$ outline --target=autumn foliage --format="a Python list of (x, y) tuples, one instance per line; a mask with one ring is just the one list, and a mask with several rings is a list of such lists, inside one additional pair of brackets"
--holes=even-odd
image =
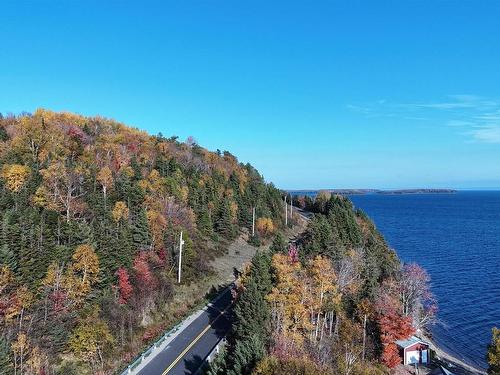
[(147, 292), (151, 290), (155, 286), (156, 282), (154, 277), (151, 271), (150, 266), (148, 262), (148, 257), (147, 253), (143, 252), (135, 257), (133, 264), (133, 268), (135, 276), (138, 289), (143, 292)]
[(500, 329), (494, 327), (492, 330), (492, 337), (491, 342), (488, 346), (487, 360), (489, 365), (488, 373), (494, 375), (500, 374)]
[(129, 280), (129, 275), (126, 269), (122, 267), (120, 267), (117, 272), (118, 278), (119, 299), (119, 303), (122, 304), (126, 304), (127, 302), (130, 298), (132, 294), (133, 290), (133, 288)]
[[(243, 164), (228, 151), (210, 151), (199, 146), (193, 137), (184, 143), (176, 137), (152, 136), (145, 132), (99, 116), (89, 117), (40, 109), (31, 114), (0, 116), (0, 366), (21, 374), (88, 373), (114, 372), (122, 365), (114, 359), (125, 355), (134, 357), (142, 348), (141, 334), (150, 326), (161, 327), (155, 319), (172, 314), (166, 309), (175, 289), (173, 269), (177, 266), (179, 233), (183, 230), (185, 241), (182, 284), (198, 283), (211, 272), (210, 259), (223, 253), (229, 242), (250, 226), (254, 207), (258, 218), (269, 218), (264, 230), (272, 234), (281, 224), (281, 192), (270, 184), (266, 184), (260, 174), (249, 164)], [(91, 316), (99, 325), (91, 328), (89, 309), (98, 309), (98, 314)]]
[(386, 366), (390, 368), (394, 368), (398, 366), (398, 365), (402, 363), (402, 359), (399, 353), (399, 351), (397, 345), (393, 342), (385, 344), (383, 351), (381, 360)]
[(30, 168), (24, 165), (14, 164), (12, 165), (5, 165), (1, 172), (1, 176), (5, 182), (5, 186), (10, 190), (14, 192), (18, 192), (22, 188), (26, 181), (28, 177), (30, 172)]
[(395, 342), (397, 340), (406, 339), (415, 333), (415, 329), (412, 324), (412, 320), (410, 316), (406, 316), (402, 313), (399, 300), (394, 296), (390, 294), (390, 288), (384, 289), (376, 301), (377, 321), (380, 331), (380, 337), (383, 347), (382, 361), (390, 368), (397, 366), (401, 361)]
[(265, 237), (269, 236), (275, 232), (275, 227), (273, 222), (272, 219), (263, 217), (264, 218), (258, 218), (256, 222), (256, 226), (257, 230), (261, 236)]
[[(265, 297), (267, 305), (258, 310), (256, 301), (245, 310), (238, 308), (238, 318), (234, 325), (234, 332), (225, 365), (210, 374), (243, 374), (253, 367), (255, 374), (315, 373), (330, 374), (383, 374), (400, 363), (401, 359), (395, 341), (407, 338), (415, 333), (414, 313), (405, 314), (403, 300), (407, 301), (407, 312), (419, 311), (428, 283), (425, 278), (413, 280), (411, 275), (425, 275), (412, 267), (412, 273), (399, 263), (369, 220), (360, 213), (355, 213), (349, 201), (341, 197), (322, 194), (318, 203), (318, 210), (324, 210), (326, 214), (318, 213), (312, 218), (305, 233), (286, 246), (277, 235), (271, 247), (272, 286)], [(245, 268), (237, 283), (234, 295), (237, 301), (243, 301), (255, 294), (252, 279), (256, 271), (253, 261), (251, 267)], [(258, 339), (252, 335), (256, 328), (248, 329), (248, 338), (238, 333), (259, 315), (257, 311), (269, 311), (269, 324), (263, 324), (267, 327), (267, 334), (259, 334)], [(403, 298), (409, 290), (414, 291), (411, 301)], [(268, 345), (266, 356), (262, 356), (262, 341)], [(255, 365), (255, 357), (262, 359)], [(259, 268), (261, 276), (267, 274)]]

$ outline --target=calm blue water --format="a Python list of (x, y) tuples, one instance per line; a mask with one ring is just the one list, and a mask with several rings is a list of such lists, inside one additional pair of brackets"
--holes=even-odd
[(374, 194), (350, 196), (351, 200), (371, 217), (390, 245), (404, 262), (417, 262), (427, 270), (432, 279), (432, 289), (438, 300), (440, 324), (432, 328), (434, 339), (442, 348), (474, 365), (485, 368), (486, 364), (485, 357), (487, 345), (491, 338), (491, 328), (495, 325), (500, 328), (500, 192), (475, 191), (446, 194), (386, 195)]

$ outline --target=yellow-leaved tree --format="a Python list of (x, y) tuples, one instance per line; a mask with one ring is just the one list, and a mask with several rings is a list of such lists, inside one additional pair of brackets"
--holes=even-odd
[[(5, 165), (2, 169), (1, 176), (4, 181), (6, 188), (13, 193), (17, 193), (23, 188), (30, 174), (30, 168), (26, 166), (18, 164), (12, 164), (10, 165)], [(15, 199), (15, 209), (17, 212), (18, 204), (18, 199), (16, 194)]]
[(329, 324), (331, 333), (331, 328), (333, 313), (336, 308), (340, 303), (340, 295), (336, 281), (337, 279), (335, 272), (329, 259), (321, 256), (317, 256), (309, 263), (308, 271), (312, 280), (312, 301), (311, 311), (314, 311), (315, 316), (313, 317), (315, 322), (314, 340), (322, 340), (325, 331)]
[(7, 189), (15, 193), (21, 190), (30, 174), (30, 168), (26, 166), (18, 164), (12, 164), (10, 165), (5, 165), (2, 170), (1, 175), (2, 179), (4, 179)]
[(261, 236), (266, 237), (274, 233), (275, 231), (275, 227), (273, 222), (271, 218), (267, 218), (263, 217), (265, 218), (258, 218), (256, 222), (256, 226), (257, 230)]
[(68, 343), (69, 349), (76, 357), (89, 365), (94, 372), (103, 368), (103, 362), (105, 351), (110, 348), (115, 341), (106, 323), (99, 318), (99, 308), (95, 307), (90, 315), (82, 319), (72, 333)]
[(112, 213), (113, 220), (117, 223), (118, 223), (123, 220), (124, 221), (128, 220), (129, 216), (129, 209), (126, 204), (126, 203), (122, 201), (117, 201), (119, 202), (116, 202), (114, 207)]
[(288, 256), (283, 254), (274, 254), (272, 261), (272, 265), (275, 273), (276, 281), (276, 285), (271, 292), (266, 298), (270, 303), (272, 311), (273, 324), (277, 333), (288, 337), (298, 344), (302, 343), (306, 333), (310, 331), (312, 327), (307, 303), (304, 302), (310, 298), (310, 294), (306, 283), (304, 283), (306, 276), (300, 262), (292, 262)]
[(85, 207), (84, 203), (81, 199), (85, 194), (83, 187), (84, 176), (86, 172), (84, 166), (80, 165), (73, 166), (61, 161), (57, 161), (50, 164), (47, 168), (40, 170), (43, 180), (43, 186), (44, 190), (37, 191), (35, 197), (41, 201), (47, 200), (49, 209), (64, 211), (66, 215), (66, 220), (69, 221), (75, 211), (80, 211)]
[(77, 247), (72, 257), (73, 263), (67, 268), (64, 280), (64, 286), (68, 293), (68, 296), (73, 299), (77, 305), (81, 304), (91, 290), (91, 286), (98, 281), (99, 267), (99, 259), (91, 245), (83, 244)]
[(19, 328), (21, 331), (23, 322), (26, 318), (25, 314), (27, 309), (33, 304), (34, 297), (32, 292), (28, 288), (28, 287), (23, 285), (16, 290), (14, 294), (10, 304), (6, 311), (5, 318), (6, 320), (10, 320), (17, 319)]
[(109, 167), (105, 166), (98, 172), (97, 176), (97, 180), (101, 185), (103, 190), (104, 202), (105, 210), (107, 206), (107, 192), (113, 185), (113, 177), (111, 169)]

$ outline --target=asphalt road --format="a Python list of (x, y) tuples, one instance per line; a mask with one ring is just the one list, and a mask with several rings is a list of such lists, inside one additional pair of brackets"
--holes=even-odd
[[(226, 289), (226, 291), (214, 302), (203, 311), (201, 315), (197, 318), (188, 326), (138, 373), (140, 375), (190, 375), (195, 373), (203, 363), (205, 359), (215, 346), (229, 331), (231, 327), (231, 296), (230, 289)], [(312, 213), (296, 208), (295, 208), (307, 221), (312, 217)]]
[(304, 219), (309, 220), (313, 217), (314, 214), (308, 211), (306, 211), (300, 208), (296, 207), (294, 207), (294, 211), (295, 209)]
[(147, 364), (139, 373), (141, 375), (185, 375), (194, 374), (203, 363), (204, 360), (220, 340), (231, 328), (230, 315), (231, 294), (228, 288), (219, 299), (206, 308), (204, 312), (188, 326), (162, 351)]

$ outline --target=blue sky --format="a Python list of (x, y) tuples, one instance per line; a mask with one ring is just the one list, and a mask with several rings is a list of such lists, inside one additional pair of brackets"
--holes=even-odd
[(34, 111), (38, 107), (110, 117), (153, 133), (194, 137), (205, 147), (232, 151), (242, 161), (254, 164), (268, 179), (283, 189), (320, 188), (500, 187), (500, 2), (495, 0), (417, 1), (220, 1), (107, 2), (103, 1), (3, 1), (0, 28), (0, 112)]

